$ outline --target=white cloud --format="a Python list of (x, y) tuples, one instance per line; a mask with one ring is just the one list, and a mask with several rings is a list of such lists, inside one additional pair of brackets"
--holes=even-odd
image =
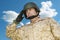
[(30, 24), (30, 22), (25, 23), (28, 24)]
[(24, 25), (21, 21), (20, 23), (22, 27)]
[(24, 25), (22, 22), (20, 22), (17, 27), (18, 28)]
[(58, 14), (56, 10), (57, 9), (53, 9), (51, 8), (52, 6), (52, 2), (51, 1), (47, 1), (45, 2), (41, 2), (42, 7), (40, 9), (41, 12), (39, 14), (41, 18), (49, 17), (53, 17), (57, 15)]
[[(10, 24), (14, 21), (12, 20), (15, 20), (18, 15), (18, 13), (14, 11), (4, 11), (2, 12), (6, 14), (4, 15), (3, 16), (3, 20), (4, 20)], [(20, 26), (24, 25), (21, 21), (19, 25)]]
[[(41, 18), (49, 17), (53, 17), (57, 15), (58, 13), (57, 14), (56, 9), (52, 9), (51, 6), (52, 8), (52, 2), (51, 1), (47, 1), (45, 2), (41, 2), (42, 7), (40, 8), (40, 12), (41, 11), (39, 15), (40, 15)], [(18, 15), (18, 13), (14, 11), (4, 11), (2, 12), (6, 14), (2, 16), (4, 17), (3, 18), (6, 22), (11, 23), (12, 23), (15, 18), (16, 20), (16, 18)], [(18, 27), (20, 27), (24, 25), (21, 21)], [(30, 24), (30, 22), (25, 23), (28, 24)]]
[(2, 12), (6, 14), (4, 16), (3, 14), (3, 19), (9, 23), (12, 23), (15, 18), (16, 20), (16, 18), (18, 15), (19, 14), (14, 11), (4, 11)]

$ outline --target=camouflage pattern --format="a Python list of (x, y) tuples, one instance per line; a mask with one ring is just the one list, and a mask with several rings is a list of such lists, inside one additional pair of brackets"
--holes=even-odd
[(8, 37), (12, 40), (60, 40), (60, 26), (54, 19), (50, 18), (46, 18), (44, 19), (39, 21), (35, 23), (31, 23), (27, 25), (25, 25), (19, 28), (16, 28), (16, 24), (14, 23), (8, 26), (7, 25), (6, 32), (7, 37)]

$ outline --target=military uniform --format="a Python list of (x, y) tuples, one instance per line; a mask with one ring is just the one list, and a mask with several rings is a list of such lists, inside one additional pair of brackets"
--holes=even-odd
[(16, 24), (14, 22), (13, 25), (9, 26), (7, 26), (6, 31), (6, 33), (7, 37), (8, 37), (12, 40), (60, 40), (60, 26), (54, 19), (50, 18), (46, 18), (44, 19), (39, 21), (35, 23), (31, 23), (27, 25), (25, 25), (20, 28), (16, 28)]

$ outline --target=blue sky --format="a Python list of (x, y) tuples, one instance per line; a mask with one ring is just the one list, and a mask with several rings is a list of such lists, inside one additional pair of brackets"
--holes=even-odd
[[(13, 12), (19, 13), (22, 10), (25, 3), (27, 3), (27, 2), (35, 2), (39, 6), (39, 8), (43, 9), (43, 6), (44, 4), (43, 3), (41, 4), (41, 2), (46, 2), (46, 1), (49, 1), (49, 0), (0, 0), (0, 40), (10, 40), (6, 37), (6, 27), (8, 23), (8, 21), (6, 21), (5, 19), (3, 19), (3, 15), (7, 16), (4, 13), (6, 13), (7, 11), (12, 11)], [(52, 6), (50, 7), (51, 8), (51, 10), (54, 9), (55, 11), (54, 12), (52, 11), (53, 12), (52, 14), (50, 14), (50, 17), (53, 17), (58, 23), (60, 23), (60, 10), (59, 10), (60, 9), (60, 5), (59, 5), (60, 4), (60, 0), (50, 0), (52, 2)], [(23, 19), (23, 21), (22, 22), (25, 24), (26, 22), (29, 21), (29, 20), (26, 21), (26, 19)], [(53, 14), (55, 12), (55, 13), (57, 13), (57, 14)], [(55, 15), (54, 17), (53, 15)], [(4, 12), (4, 11), (6, 11)], [(47, 16), (48, 16), (49, 14)], [(50, 11), (49, 11), (50, 12)], [(52, 15), (53, 14), (53, 15)], [(52, 16), (51, 15), (52, 15)]]

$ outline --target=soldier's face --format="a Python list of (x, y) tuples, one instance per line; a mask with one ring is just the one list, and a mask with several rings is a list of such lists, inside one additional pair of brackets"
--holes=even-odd
[(31, 16), (33, 16), (37, 15), (37, 13), (35, 9), (33, 8), (29, 8), (31, 9), (27, 9), (26, 12), (27, 18)]

